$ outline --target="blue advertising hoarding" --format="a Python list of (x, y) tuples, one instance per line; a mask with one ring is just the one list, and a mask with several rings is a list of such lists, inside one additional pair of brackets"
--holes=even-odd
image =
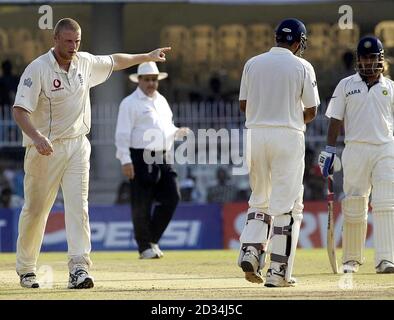
[[(182, 250), (193, 249), (223, 249), (223, 226), (221, 214), (221, 206), (217, 204), (203, 205), (180, 204), (177, 209), (174, 216), (158, 244), (164, 249), (178, 249)], [(136, 250), (137, 246), (134, 239), (133, 225), (131, 219), (130, 206), (104, 206), (90, 207), (89, 211), (90, 221), (92, 250), (111, 250), (115, 251), (122, 250)], [(67, 251), (66, 234), (64, 224), (64, 213), (63, 208), (54, 208), (49, 217), (42, 247), (42, 251)], [(5, 252), (15, 251), (17, 234), (17, 223), (20, 210), (0, 209), (0, 251)]]

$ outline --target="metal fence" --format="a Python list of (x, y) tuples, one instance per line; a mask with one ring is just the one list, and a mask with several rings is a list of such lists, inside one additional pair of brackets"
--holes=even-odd
[[(185, 126), (191, 128), (196, 135), (198, 129), (207, 129), (211, 128), (217, 130), (222, 128), (231, 129), (244, 128), (245, 118), (244, 114), (240, 112), (238, 101), (232, 102), (219, 102), (215, 103), (205, 102), (194, 103), (188, 102), (175, 103), (171, 105), (174, 117), (174, 121), (177, 126)], [(92, 127), (89, 139), (90, 138), (92, 145), (113, 145), (118, 111), (118, 105), (92, 105)], [(12, 117), (11, 107), (7, 106), (0, 106), (0, 147), (14, 147), (21, 146), (22, 135)], [(314, 146), (325, 144), (328, 124), (328, 120), (324, 115), (322, 111), (325, 107), (321, 107), (315, 120), (307, 126), (306, 137), (307, 144)]]

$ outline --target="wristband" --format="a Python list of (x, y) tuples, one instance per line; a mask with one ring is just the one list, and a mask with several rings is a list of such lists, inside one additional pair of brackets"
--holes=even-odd
[(335, 146), (331, 146), (327, 145), (325, 148), (326, 153), (327, 152), (336, 154), (336, 148)]

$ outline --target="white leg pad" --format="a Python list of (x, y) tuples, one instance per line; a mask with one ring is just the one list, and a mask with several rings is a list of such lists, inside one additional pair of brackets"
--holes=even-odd
[(240, 238), (241, 245), (238, 259), (238, 263), (239, 267), (243, 258), (246, 248), (250, 245), (254, 246), (258, 250), (260, 257), (260, 268), (263, 268), (265, 263), (266, 258), (265, 251), (267, 250), (268, 242), (270, 238), (271, 227), (272, 223), (272, 217), (262, 212), (248, 212), (246, 222), (242, 232)]
[(373, 219), (374, 227), (373, 238), (374, 236), (375, 258), (375, 265), (377, 266), (381, 261), (386, 260), (394, 263), (394, 182), (382, 181), (375, 184), (372, 191)]
[(286, 270), (285, 277), (286, 281), (291, 281), (291, 277), (295, 258), (301, 223), (303, 217), (302, 210), (296, 210), (299, 208), (294, 208), (291, 214), (280, 215), (275, 217), (273, 224), (272, 248), (271, 257), (271, 269), (279, 270), (281, 265), (286, 265)]
[(342, 242), (343, 254), (343, 263), (350, 261), (356, 261), (360, 264), (364, 263), (365, 258), (364, 255), (364, 251), (367, 228), (368, 197), (360, 196), (354, 196), (350, 197), (346, 197), (342, 202), (342, 210), (344, 217)]
[[(243, 230), (240, 236), (240, 243), (249, 243), (266, 245), (268, 240), (268, 234), (270, 227), (269, 221), (264, 221), (264, 216), (269, 217), (268, 215), (264, 213), (257, 212), (255, 213), (249, 213)], [(249, 219), (252, 214), (255, 214), (258, 219), (254, 218), (253, 219)]]

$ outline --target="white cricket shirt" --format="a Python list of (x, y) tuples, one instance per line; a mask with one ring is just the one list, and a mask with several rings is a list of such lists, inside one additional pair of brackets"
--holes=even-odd
[(244, 67), (240, 88), (239, 100), (246, 100), (246, 122), (245, 124), (247, 128), (254, 128), (270, 126), (291, 128), (305, 132), (305, 127), (303, 113), (304, 108), (318, 107), (320, 103), (315, 73), (311, 64), (304, 59), (297, 57), (289, 49), (278, 47), (274, 47), (268, 52), (254, 57), (247, 61)]
[(122, 165), (133, 162), (131, 160), (129, 148), (154, 150), (157, 151), (169, 150), (172, 146), (175, 133), (178, 129), (173, 123), (173, 115), (167, 100), (157, 90), (152, 98), (145, 95), (138, 86), (134, 92), (122, 100), (119, 110), (115, 136), (116, 154), (116, 158), (120, 160)]
[(394, 99), (394, 82), (391, 80), (381, 75), (378, 83), (374, 85), (368, 90), (367, 84), (363, 81), (360, 75), (357, 73), (341, 80), (337, 86), (333, 94), (326, 112), (326, 117), (344, 120), (345, 134), (345, 142), (359, 142), (375, 144), (381, 144), (389, 142), (393, 140), (393, 121)]
[[(77, 53), (71, 64), (68, 72), (60, 68), (51, 49), (45, 54), (39, 57), (27, 66), (21, 77), (16, 96), (14, 106), (22, 107), (30, 113), (30, 118), (34, 127), (39, 130), (42, 134), (52, 141), (61, 138), (72, 138), (89, 133), (91, 125), (91, 111), (89, 91), (93, 87), (107, 80), (113, 71), (113, 61), (111, 56), (95, 56), (85, 52)], [(27, 135), (23, 134), (23, 146), (32, 145), (32, 141)]]

